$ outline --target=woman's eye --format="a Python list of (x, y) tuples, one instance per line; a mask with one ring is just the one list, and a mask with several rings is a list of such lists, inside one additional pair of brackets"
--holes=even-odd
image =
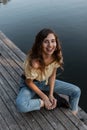
[(54, 39), (50, 41), (49, 40), (45, 40), (44, 43), (53, 43), (57, 41)]
[(57, 41), (53, 40), (51, 42), (53, 43)]
[(50, 42), (47, 40), (43, 42), (48, 43)]

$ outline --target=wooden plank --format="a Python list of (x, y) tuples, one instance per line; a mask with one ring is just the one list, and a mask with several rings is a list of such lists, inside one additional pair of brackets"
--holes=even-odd
[(67, 118), (67, 116), (63, 114), (60, 110), (59, 108), (58, 110), (58, 112), (55, 108), (52, 112), (53, 115), (56, 116), (57, 119), (59, 119), (62, 125), (66, 127), (65, 128), (68, 130), (72, 130), (70, 129), (74, 130), (78, 130), (78, 128), (76, 128), (74, 124), (68, 119), (70, 118)]
[(12, 88), (15, 93), (18, 93), (18, 85), (14, 80), (12, 77), (0, 63), (0, 71), (5, 78), (8, 82)]
[(0, 112), (0, 130), (10, 130), (9, 127), (5, 121), (2, 115), (1, 114)]
[(20, 68), (20, 66), (16, 63), (15, 62), (8, 54), (8, 52), (7, 54), (5, 50), (2, 51), (2, 48), (0, 46), (0, 52), (2, 52), (2, 55), (0, 57), (0, 62), (2, 60), (3, 65), (7, 66), (6, 65), (4, 62), (4, 59), (6, 59), (6, 61), (10, 64), (8, 65), (12, 66), (15, 71), (20, 75), (22, 74), (23, 70), (24, 69)]
[[(19, 84), (19, 80), (20, 76), (13, 68), (14, 67), (11, 67), (7, 61), (1, 56), (0, 58), (0, 62), (1, 64), (6, 70), (9, 74), (11, 74), (14, 80), (17, 84)], [(2, 61), (2, 59), (3, 59), (3, 60)]]
[(23, 65), (23, 64), (20, 58), (14, 53), (12, 52), (14, 51), (10, 50), (0, 39), (0, 51), (2, 55), (3, 51), (6, 51), (9, 55), (20, 67), (21, 69)]
[(41, 113), (37, 111), (33, 111), (35, 112), (31, 112), (33, 116), (37, 121), (42, 128), (44, 130), (54, 130), (54, 129), (51, 125)]
[(21, 130), (17, 123), (14, 119), (10, 113), (10, 112), (7, 108), (2, 99), (0, 95), (0, 113), (2, 113), (3, 117), (6, 117), (4, 118), (8, 125), (10, 130)]
[(0, 58), (0, 62), (1, 64), (6, 70), (13, 78), (16, 83), (19, 84), (20, 84), (20, 79), (19, 81), (20, 77), (20, 76), (14, 69), (6, 60), (2, 55)]
[(52, 126), (55, 130), (59, 130), (57, 129), (62, 130), (66, 130), (66, 128), (61, 124), (60, 120), (57, 119), (56, 116), (53, 115), (51, 111), (47, 111), (44, 109), (43, 109), (40, 111), (42, 114)]
[(23, 62), (25, 58), (25, 54), (14, 44), (11, 40), (7, 38), (5, 34), (3, 34), (0, 30), (0, 39), (13, 51)]
[[(27, 113), (25, 113), (25, 118), (27, 122), (28, 120), (29, 125), (31, 126), (32, 130), (42, 130), (42, 126), (40, 126), (36, 119), (32, 116), (31, 112)], [(39, 111), (38, 110), (38, 112), (39, 112)]]
[[(15, 102), (16, 94), (13, 90), (9, 84), (0, 72), (0, 83), (3, 88), (5, 89), (6, 93), (10, 96), (12, 101), (13, 101), (13, 105)], [(0, 88), (1, 90), (1, 87)], [(3, 95), (2, 96), (3, 98)]]
[(78, 116), (80, 119), (83, 119), (84, 124), (87, 125), (87, 113), (79, 107), (79, 111)]
[(87, 130), (87, 126), (76, 116), (73, 115), (70, 110), (69, 110), (62, 108), (61, 109), (64, 114), (65, 112), (65, 116), (66, 114), (70, 121), (71, 120), (77, 128), (79, 128), (79, 130)]

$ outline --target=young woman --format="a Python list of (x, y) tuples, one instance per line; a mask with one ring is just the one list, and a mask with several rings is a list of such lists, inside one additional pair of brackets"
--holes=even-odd
[[(36, 36), (35, 41), (33, 46), (29, 52), (24, 63), (24, 72), (25, 80), (22, 79), (22, 83), (20, 87), (20, 91), (17, 97), (16, 102), (18, 109), (21, 112), (28, 112), (36, 110), (40, 110), (41, 107), (45, 107), (46, 109), (50, 110), (55, 108), (57, 104), (57, 100), (55, 98), (53, 94), (53, 92), (60, 94), (68, 95), (69, 97), (70, 108), (75, 116), (78, 111), (78, 105), (80, 97), (80, 93), (81, 93), (80, 89), (76, 86), (72, 84), (61, 81), (56, 79), (56, 72), (59, 67), (63, 68), (62, 67), (63, 63), (63, 59), (62, 52), (60, 44), (59, 39), (55, 33), (52, 30), (48, 29), (42, 29)], [(48, 97), (43, 91), (48, 91), (49, 93)], [(38, 98), (34, 98), (35, 94), (39, 95), (38, 96)]]

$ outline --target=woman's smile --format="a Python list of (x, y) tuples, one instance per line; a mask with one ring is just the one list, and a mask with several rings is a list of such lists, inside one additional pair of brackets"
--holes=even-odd
[(47, 52), (49, 53), (54, 52), (54, 48), (46, 48)]

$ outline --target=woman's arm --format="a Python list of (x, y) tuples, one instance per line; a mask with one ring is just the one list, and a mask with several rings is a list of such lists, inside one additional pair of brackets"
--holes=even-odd
[(29, 87), (30, 88), (38, 95), (39, 95), (42, 100), (45, 100), (47, 97), (47, 95), (42, 92), (34, 83), (31, 79), (26, 79), (25, 83), (26, 81), (26, 83)]
[(52, 105), (47, 95), (40, 90), (34, 83), (31, 79), (26, 79), (26, 81), (25, 81), (28, 86), (38, 95), (39, 95), (40, 98), (44, 101), (44, 105), (46, 109), (50, 110)]
[(52, 75), (49, 77), (48, 84), (50, 88), (49, 95), (49, 96), (53, 96), (54, 86), (56, 75), (57, 68), (54, 68)]
[(54, 86), (55, 82), (56, 74), (57, 69), (55, 68), (53, 71), (53, 72), (49, 79), (48, 83), (50, 88), (49, 95), (49, 100), (50, 100), (52, 104), (51, 108), (54, 109), (57, 105), (57, 101), (54, 97), (53, 94), (54, 90)]

